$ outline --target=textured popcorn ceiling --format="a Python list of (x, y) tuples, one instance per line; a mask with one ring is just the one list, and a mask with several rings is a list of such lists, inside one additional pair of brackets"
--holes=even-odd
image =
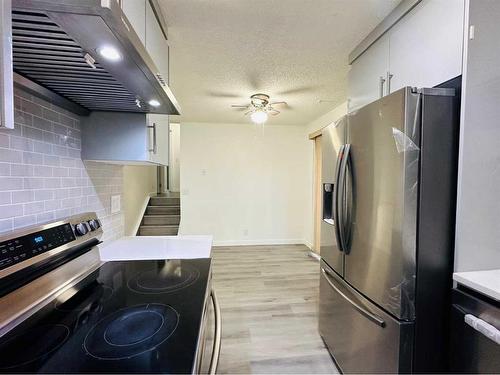
[[(269, 94), (272, 100), (287, 101), (290, 105), (278, 116), (271, 119), (270, 124), (307, 124), (346, 100), (347, 58), (350, 51), (398, 4), (400, 0), (160, 0), (166, 14), (169, 27), (170, 61), (170, 83), (182, 109), (182, 117), (173, 120), (194, 122), (248, 123), (250, 119), (241, 112), (230, 108), (231, 104), (246, 104), (251, 94), (259, 92)], [(317, 104), (318, 99), (330, 100), (332, 102)]]

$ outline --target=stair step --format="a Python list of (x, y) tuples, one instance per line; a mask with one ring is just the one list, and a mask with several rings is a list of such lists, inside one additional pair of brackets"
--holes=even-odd
[(180, 204), (180, 198), (176, 197), (151, 197), (149, 202), (149, 206), (179, 206)]
[(180, 215), (180, 206), (148, 206), (146, 209), (146, 215)]
[(139, 235), (142, 236), (154, 236), (173, 235), (177, 235), (178, 233), (178, 225), (157, 225), (153, 226), (143, 225), (139, 227)]
[(146, 225), (179, 225), (180, 221), (180, 215), (145, 215), (143, 218), (143, 224)]

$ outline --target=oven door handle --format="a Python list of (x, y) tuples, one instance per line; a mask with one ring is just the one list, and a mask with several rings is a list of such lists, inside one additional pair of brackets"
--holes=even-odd
[(212, 287), (211, 292), (211, 297), (214, 309), (214, 318), (215, 322), (214, 333), (214, 338), (212, 354), (209, 370), (209, 375), (214, 375), (216, 374), (219, 361), (221, 345), (222, 322), (221, 315), (220, 307), (215, 290)]
[(465, 323), (494, 342), (500, 345), (500, 330), (491, 324), (469, 313), (465, 313), (464, 318)]

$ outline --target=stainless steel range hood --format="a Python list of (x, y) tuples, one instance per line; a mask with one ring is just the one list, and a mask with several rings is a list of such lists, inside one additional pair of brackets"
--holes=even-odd
[[(14, 72), (19, 74), (15, 80), (18, 85), (23, 76), (36, 83), (31, 85), (32, 92), (39, 85), (56, 93), (79, 106), (81, 110), (77, 112), (106, 110), (104, 111), (136, 112), (168, 114), (180, 114), (180, 108), (167, 84), (158, 71), (153, 61), (125, 16), (117, 0), (12, 0), (12, 32)], [(106, 60), (97, 51), (104, 47), (111, 47), (117, 50), (121, 56), (117, 61)], [(161, 104), (155, 108), (147, 103), (151, 100), (156, 100)]]

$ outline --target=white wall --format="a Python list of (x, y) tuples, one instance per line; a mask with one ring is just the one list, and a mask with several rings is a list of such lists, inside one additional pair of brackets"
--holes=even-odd
[(330, 124), (346, 114), (348, 109), (347, 105), (347, 101), (344, 102), (322, 116), (314, 120), (307, 125), (307, 129), (308, 135)]
[(303, 243), (307, 234), (304, 225), (306, 214), (306, 208), (310, 206), (311, 143), (307, 138), (306, 126), (279, 126), (275, 125), (263, 127), (247, 124), (181, 123), (181, 130), (181, 219), (180, 234), (212, 234), (216, 245), (270, 244), (287, 243)]
[(130, 236), (134, 236), (138, 222), (142, 219), (143, 209), (146, 202), (149, 198), (149, 194), (156, 191), (156, 166), (123, 166), (123, 206), (125, 226), (125, 235)]

